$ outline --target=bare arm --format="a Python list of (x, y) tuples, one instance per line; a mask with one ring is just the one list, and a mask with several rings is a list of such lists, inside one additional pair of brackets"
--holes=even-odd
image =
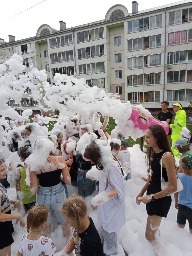
[(166, 188), (159, 192), (154, 194), (154, 198), (157, 199), (161, 198), (165, 196), (169, 195), (177, 190), (177, 182), (176, 171), (175, 162), (174, 158), (170, 152), (168, 155), (168, 153), (163, 156), (162, 161), (163, 166), (165, 166), (167, 172), (168, 180), (168, 186)]
[(148, 180), (140, 192), (137, 196), (136, 199), (136, 203), (139, 205), (141, 202), (140, 197), (142, 197), (147, 190), (148, 186), (149, 186), (150, 178)]
[(36, 174), (34, 173), (36, 172), (30, 171), (30, 185), (31, 191), (33, 194), (37, 193), (38, 189), (38, 179)]
[(70, 185), (71, 183), (71, 179), (67, 165), (63, 157), (60, 157), (58, 158), (59, 162), (64, 164), (64, 168), (62, 169), (63, 181), (65, 184)]
[(155, 199), (159, 199), (168, 195), (169, 195), (177, 190), (177, 180), (176, 173), (175, 162), (174, 157), (170, 154), (172, 153), (168, 153), (164, 155), (162, 159), (162, 164), (165, 166), (167, 173), (168, 178), (167, 187), (161, 191), (151, 195), (143, 196), (143, 197), (138, 199), (138, 203), (142, 202), (145, 204), (149, 203), (152, 199), (152, 195), (153, 197)]
[(18, 251), (17, 256), (23, 256), (23, 254), (19, 252)]
[(71, 238), (67, 244), (64, 249), (64, 251), (66, 254), (70, 254), (75, 248), (75, 243), (73, 238)]

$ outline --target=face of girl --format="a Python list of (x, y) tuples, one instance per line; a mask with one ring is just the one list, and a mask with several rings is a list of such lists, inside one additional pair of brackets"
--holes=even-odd
[(148, 129), (145, 134), (145, 141), (147, 146), (153, 148), (154, 148), (154, 147), (156, 144), (156, 139), (153, 135), (151, 131)]
[(7, 172), (7, 167), (5, 162), (3, 162), (0, 166), (0, 179), (2, 179), (6, 178), (7, 173), (6, 170)]

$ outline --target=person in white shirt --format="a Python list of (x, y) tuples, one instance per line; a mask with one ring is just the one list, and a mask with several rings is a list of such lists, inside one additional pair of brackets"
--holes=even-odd
[(41, 205), (37, 205), (37, 206), (32, 207), (29, 212), (27, 218), (27, 228), (28, 234), (25, 234), (22, 239), (20, 243), (20, 246), (18, 251), (17, 256), (29, 256), (33, 255), (40, 256), (46, 255), (47, 256), (53, 256), (56, 250), (56, 248), (51, 238), (45, 237), (47, 236), (42, 236), (42, 232), (46, 226), (47, 219), (48, 215), (48, 208), (45, 206)]
[(130, 156), (130, 152), (128, 150), (128, 141), (125, 139), (121, 141), (121, 149), (118, 155), (118, 158), (120, 162), (122, 167), (125, 174), (125, 180), (127, 180), (131, 179), (131, 171)]

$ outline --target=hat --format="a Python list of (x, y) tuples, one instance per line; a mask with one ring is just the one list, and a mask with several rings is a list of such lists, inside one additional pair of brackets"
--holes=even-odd
[(121, 145), (125, 147), (128, 147), (128, 141), (126, 139), (121, 141)]
[(174, 103), (173, 106), (176, 106), (180, 108), (181, 109), (182, 109), (182, 105), (179, 103)]
[(188, 145), (189, 145), (189, 141), (187, 139), (183, 138), (180, 138), (174, 143), (175, 147), (181, 146), (179, 147), (184, 147)]
[(181, 161), (185, 164), (187, 170), (188, 169), (192, 169), (192, 152), (188, 152), (190, 153), (188, 154), (187, 155), (183, 157)]

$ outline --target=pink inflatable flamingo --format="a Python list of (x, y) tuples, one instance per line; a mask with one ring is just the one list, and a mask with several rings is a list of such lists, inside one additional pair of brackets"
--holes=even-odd
[(146, 131), (149, 126), (156, 125), (156, 124), (161, 125), (164, 129), (167, 135), (169, 131), (169, 126), (167, 122), (165, 121), (161, 121), (157, 119), (152, 116), (147, 117), (143, 116), (139, 112), (136, 108), (132, 108), (132, 112), (130, 118), (128, 119), (132, 121), (135, 128), (139, 128), (141, 130)]

